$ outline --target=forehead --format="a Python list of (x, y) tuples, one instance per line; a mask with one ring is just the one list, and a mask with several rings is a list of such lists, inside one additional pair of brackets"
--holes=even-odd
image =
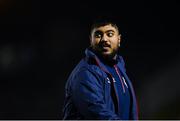
[(102, 26), (98, 27), (95, 27), (92, 32), (93, 33), (95, 33), (97, 31), (106, 32), (107, 31), (111, 31), (118, 32), (117, 28), (116, 28), (110, 24)]

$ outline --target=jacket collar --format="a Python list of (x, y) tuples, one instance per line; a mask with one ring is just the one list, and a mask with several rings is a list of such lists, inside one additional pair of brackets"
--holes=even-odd
[[(94, 53), (90, 47), (88, 48), (86, 48), (85, 53), (85, 54), (88, 59), (91, 58), (98, 60), (99, 63), (102, 63), (101, 59)], [(122, 61), (122, 57), (119, 55), (117, 55), (117, 65), (120, 65), (118, 64), (122, 65), (120, 64)], [(104, 64), (103, 63), (103, 65), (104, 65)]]
[[(89, 60), (91, 58), (95, 60), (97, 65), (104, 71), (105, 71), (105, 72), (110, 74), (110, 73), (106, 68), (106, 66), (100, 59), (91, 49), (92, 48), (86, 48), (85, 53), (87, 59)], [(117, 57), (118, 64), (117, 62), (117, 65), (121, 68), (123, 67), (121, 66), (123, 66), (121, 62), (122, 62), (122, 58), (119, 54)], [(121, 69), (119, 70), (123, 71)]]

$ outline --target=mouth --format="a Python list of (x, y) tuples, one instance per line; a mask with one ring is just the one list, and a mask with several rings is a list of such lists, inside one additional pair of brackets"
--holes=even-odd
[(109, 52), (109, 51), (111, 47), (109, 44), (101, 44), (100, 47), (102, 52)]
[(104, 43), (103, 43), (99, 46), (102, 48), (110, 48), (111, 47), (110, 44)]

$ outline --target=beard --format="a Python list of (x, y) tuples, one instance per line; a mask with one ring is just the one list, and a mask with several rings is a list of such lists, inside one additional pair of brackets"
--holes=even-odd
[(99, 56), (105, 59), (110, 60), (115, 60), (117, 56), (119, 50), (119, 46), (118, 45), (115, 47), (110, 46), (104, 47), (101, 45), (93, 45), (95, 46), (91, 46), (95, 53)]

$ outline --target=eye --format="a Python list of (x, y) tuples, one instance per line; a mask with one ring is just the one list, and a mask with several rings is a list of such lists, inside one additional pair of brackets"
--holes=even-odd
[(95, 34), (96, 39), (97, 38), (101, 38), (101, 34)]
[(115, 34), (112, 32), (111, 32), (107, 33), (108, 38), (109, 37), (111, 37)]
[(101, 38), (102, 37), (102, 33), (98, 32), (94, 32), (96, 33), (94, 34), (95, 38)]

